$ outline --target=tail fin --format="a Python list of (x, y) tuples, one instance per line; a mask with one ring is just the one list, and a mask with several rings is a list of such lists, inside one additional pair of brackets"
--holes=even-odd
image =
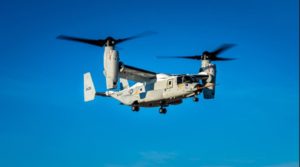
[(86, 102), (94, 100), (96, 92), (92, 79), (92, 77), (90, 72), (86, 73), (84, 75), (84, 101)]
[(120, 90), (121, 90), (129, 88), (129, 84), (127, 79), (124, 78), (120, 78)]

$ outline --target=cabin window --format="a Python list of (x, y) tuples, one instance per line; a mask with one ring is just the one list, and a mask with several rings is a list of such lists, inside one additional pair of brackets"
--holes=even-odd
[(172, 88), (173, 87), (172, 80), (168, 80), (167, 83), (167, 88)]

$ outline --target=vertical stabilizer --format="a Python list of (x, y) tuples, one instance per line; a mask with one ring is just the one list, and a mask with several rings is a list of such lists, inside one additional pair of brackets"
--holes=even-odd
[(89, 72), (87, 73), (85, 73), (84, 76), (84, 101), (86, 102), (94, 100), (96, 92), (95, 89), (92, 79), (91, 73)]
[(121, 90), (129, 88), (129, 84), (127, 79), (123, 78), (120, 78), (120, 88)]

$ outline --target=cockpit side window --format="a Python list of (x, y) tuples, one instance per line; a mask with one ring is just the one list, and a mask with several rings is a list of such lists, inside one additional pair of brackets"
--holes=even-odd
[(182, 76), (178, 76), (177, 79), (177, 84), (181, 84), (182, 82)]
[(188, 76), (184, 76), (183, 81), (185, 83), (192, 83), (193, 81), (193, 79), (192, 78)]
[(190, 83), (197, 82), (197, 79), (194, 78), (189, 76), (178, 76), (177, 79), (177, 84), (186, 83)]

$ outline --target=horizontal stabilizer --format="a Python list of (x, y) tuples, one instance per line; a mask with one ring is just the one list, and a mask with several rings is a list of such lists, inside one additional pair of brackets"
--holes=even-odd
[(107, 92), (96, 92), (97, 93), (94, 95), (98, 96), (107, 97), (109, 96), (105, 93)]

